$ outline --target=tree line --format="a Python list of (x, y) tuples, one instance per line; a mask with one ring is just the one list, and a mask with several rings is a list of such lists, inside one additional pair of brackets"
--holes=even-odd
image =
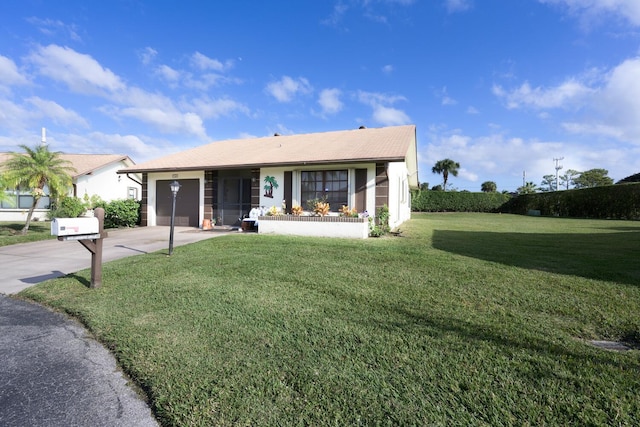
[[(523, 185), (517, 188), (516, 193), (521, 194), (530, 194), (538, 192), (545, 192), (574, 189), (590, 188), (611, 185), (615, 182), (608, 175), (608, 170), (601, 168), (595, 168), (582, 172), (571, 169), (567, 170), (564, 174), (558, 176), (550, 174), (544, 175), (540, 185), (536, 185), (533, 181), (523, 183)], [(436, 185), (431, 188), (432, 191), (446, 191), (449, 183), (449, 176), (457, 176), (460, 168), (460, 163), (448, 158), (437, 161), (432, 168), (432, 173), (442, 175), (443, 181), (442, 185)], [(487, 193), (497, 192), (497, 184), (493, 181), (484, 181), (480, 187), (480, 191)], [(615, 184), (620, 184), (634, 182), (640, 182), (640, 173), (624, 178)], [(424, 191), (429, 190), (429, 183), (421, 183), (420, 190)]]

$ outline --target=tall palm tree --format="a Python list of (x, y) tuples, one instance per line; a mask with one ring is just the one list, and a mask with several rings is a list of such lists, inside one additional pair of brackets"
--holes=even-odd
[(458, 170), (460, 167), (459, 163), (447, 158), (442, 160), (437, 161), (435, 165), (432, 168), (432, 172), (436, 174), (442, 174), (443, 178), (443, 188), (446, 192), (446, 190), (449, 174), (456, 176), (458, 175)]
[(5, 175), (8, 184), (16, 187), (27, 188), (32, 191), (33, 203), (28, 213), (25, 226), (22, 230), (22, 234), (27, 234), (33, 213), (39, 201), (44, 195), (44, 187), (48, 187), (50, 194), (54, 195), (63, 194), (72, 185), (72, 178), (71, 173), (76, 172), (70, 162), (61, 158), (61, 152), (51, 152), (46, 145), (42, 144), (33, 149), (25, 145), (19, 145), (26, 153), (10, 153), (9, 159), (4, 163)]

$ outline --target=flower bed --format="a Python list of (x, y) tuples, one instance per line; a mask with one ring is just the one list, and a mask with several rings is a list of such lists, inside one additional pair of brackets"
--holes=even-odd
[(369, 234), (369, 225), (368, 218), (364, 217), (360, 218), (340, 216), (317, 216), (275, 215), (273, 216), (261, 216), (257, 219), (259, 224), (258, 229), (259, 234), (272, 234), (325, 237), (360, 238), (367, 238)]

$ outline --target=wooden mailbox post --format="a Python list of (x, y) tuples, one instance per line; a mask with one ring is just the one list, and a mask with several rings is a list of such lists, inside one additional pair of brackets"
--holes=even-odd
[(91, 254), (91, 279), (90, 288), (99, 288), (102, 283), (102, 263), (103, 239), (109, 236), (104, 230), (104, 208), (95, 208), (93, 218), (54, 218), (51, 224), (51, 233), (57, 236), (58, 240), (63, 241), (75, 240), (80, 242)]

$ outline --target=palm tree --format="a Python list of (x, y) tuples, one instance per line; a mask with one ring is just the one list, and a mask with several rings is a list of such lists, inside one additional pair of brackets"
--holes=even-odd
[(497, 191), (497, 185), (495, 182), (491, 181), (486, 181), (481, 184), (481, 191), (484, 192), (492, 193)]
[(443, 178), (443, 188), (446, 192), (447, 181), (448, 181), (449, 174), (456, 176), (458, 175), (458, 170), (460, 167), (459, 163), (447, 158), (436, 162), (431, 171), (436, 174), (442, 174)]
[(516, 190), (518, 194), (532, 194), (537, 192), (537, 186), (535, 183), (531, 182), (526, 182), (526, 184), (520, 187)]
[(26, 153), (10, 153), (10, 157), (4, 164), (7, 183), (16, 187), (27, 188), (32, 191), (33, 203), (28, 213), (25, 226), (22, 230), (22, 234), (27, 234), (33, 213), (39, 201), (44, 195), (44, 187), (48, 187), (49, 193), (55, 195), (64, 193), (72, 184), (71, 173), (76, 172), (70, 162), (60, 158), (60, 152), (52, 152), (43, 144), (33, 149), (25, 145), (19, 145)]
[(11, 202), (11, 198), (9, 196), (6, 191), (6, 189), (7, 191), (9, 186), (5, 177), (3, 174), (0, 174), (0, 203), (5, 202), (9, 203)]

